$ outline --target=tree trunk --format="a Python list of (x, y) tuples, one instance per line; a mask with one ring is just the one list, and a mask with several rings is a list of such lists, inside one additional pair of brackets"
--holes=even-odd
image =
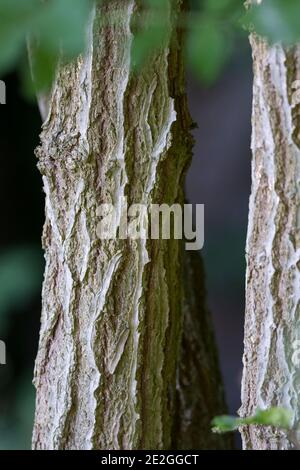
[(176, 414), (174, 422), (174, 439), (172, 448), (181, 449), (233, 449), (233, 440), (231, 435), (211, 434), (211, 422), (213, 417), (226, 412), (223, 388), (219, 370), (217, 352), (215, 347), (210, 315), (205, 302), (206, 293), (204, 282), (204, 270), (199, 254), (194, 252), (184, 252), (183, 257), (183, 306), (182, 310), (183, 320), (183, 328), (177, 376), (177, 391)]
[[(299, 393), (300, 375), (299, 361), (300, 317), (299, 305), (300, 293), (299, 287), (300, 283), (300, 230), (299, 210), (300, 194), (299, 189), (300, 167), (300, 47), (286, 50), (280, 45), (270, 47), (260, 38), (252, 36), (251, 41), (253, 49), (254, 70), (253, 125), (252, 147), (253, 151), (252, 176), (252, 190), (250, 204), (247, 251), (246, 310), (244, 368), (241, 415), (252, 415), (258, 407), (265, 409), (274, 406), (283, 406), (293, 411), (295, 427), (300, 419), (300, 397)], [(244, 449), (292, 449), (295, 435), (285, 433), (273, 428), (261, 428), (252, 426), (242, 430)]]
[[(89, 30), (89, 49), (84, 58), (59, 70), (50, 102), (49, 113), (41, 135), (41, 145), (37, 151), (46, 197), (46, 220), (43, 237), (46, 261), (40, 339), (34, 381), (37, 391), (33, 449), (168, 449), (176, 442), (189, 447), (188, 438), (174, 432), (174, 422), (181, 422), (188, 409), (176, 410), (179, 393), (184, 404), (193, 384), (182, 384), (178, 365), (183, 323), (182, 245), (180, 240), (100, 240), (97, 236), (97, 209), (101, 203), (110, 203), (116, 206), (119, 227), (121, 223), (122, 197), (126, 196), (129, 204), (184, 203), (184, 176), (191, 157), (192, 139), (190, 135), (191, 120), (187, 109), (179, 33), (173, 28), (171, 18), (179, 12), (181, 2), (169, 0), (171, 41), (161, 48), (139, 75), (131, 73), (130, 52), (132, 38), (131, 23), (139, 14), (138, 0), (106, 0), (93, 9)], [(214, 352), (206, 352), (202, 344), (203, 356), (194, 358), (196, 368), (205, 367), (206, 389), (216, 394), (215, 407), (205, 414), (206, 403), (194, 398), (192, 409), (200, 408), (205, 418), (199, 425), (192, 444), (225, 447), (229, 440), (210, 437), (209, 421), (213, 414), (223, 411), (224, 404)], [(195, 310), (196, 314), (206, 315), (205, 309)], [(185, 417), (185, 423), (194, 419)], [(209, 339), (208, 346), (214, 348)]]

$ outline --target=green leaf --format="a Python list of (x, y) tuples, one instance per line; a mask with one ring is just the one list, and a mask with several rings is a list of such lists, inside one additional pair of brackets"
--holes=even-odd
[(207, 84), (214, 82), (219, 75), (227, 59), (231, 46), (229, 40), (225, 37), (224, 33), (218, 24), (213, 21), (204, 19), (199, 19), (201, 20), (193, 24), (187, 39), (187, 53), (188, 61), (192, 69), (200, 79)]
[(26, 35), (37, 19), (39, 14), (39, 4), (38, 0), (1, 0), (0, 5), (0, 42), (1, 46), (0, 51), (0, 72), (2, 73), (12, 67), (17, 59), (22, 47)]
[(29, 95), (34, 94), (36, 90), (41, 91), (45, 91), (50, 88), (55, 76), (59, 56), (58, 52), (52, 51), (39, 44), (34, 48), (34, 53), (31, 59), (31, 69), (34, 79), (34, 84), (31, 78), (31, 72), (27, 79), (23, 76)]
[(233, 417), (233, 416), (222, 415), (214, 418), (212, 422), (212, 431), (218, 433), (223, 433), (228, 432), (235, 431), (239, 426), (240, 419), (238, 418)]
[(300, 40), (300, 25), (299, 21), (300, 9), (300, 4), (299, 0), (265, 0), (259, 5), (255, 5), (250, 9), (245, 18), (244, 23), (249, 29), (253, 29), (252, 26), (254, 26), (255, 31), (259, 34), (269, 39), (272, 44), (280, 41), (286, 44), (293, 44)]
[(32, 66), (35, 86), (39, 91), (50, 87), (54, 77), (57, 65), (59, 59), (68, 62), (85, 50), (86, 42), (86, 30), (91, 4), (91, 0), (53, 0), (44, 4), (43, 10), (38, 22), (33, 27), (31, 33), (31, 41), (35, 43), (34, 52), (32, 59)]
[(243, 2), (240, 0), (204, 0), (203, 7), (205, 11), (210, 13), (214, 15), (215, 16), (220, 16), (220, 15), (224, 16), (226, 13), (239, 10), (240, 8), (244, 8), (243, 6)]
[(262, 410), (258, 409), (254, 415), (249, 417), (241, 418), (229, 416), (218, 416), (213, 419), (212, 424), (212, 431), (218, 433), (230, 432), (237, 430), (240, 426), (249, 425), (255, 425), (272, 426), (283, 429), (287, 430), (291, 428), (292, 422), (292, 415), (291, 411), (284, 408), (278, 407), (274, 407), (266, 410)]
[(149, 7), (150, 9), (155, 10), (160, 10), (165, 12), (168, 10), (169, 6), (169, 0), (143, 0), (145, 5)]
[(158, 50), (166, 39), (166, 33), (164, 27), (157, 25), (150, 28), (137, 33), (134, 37), (131, 50), (131, 54), (133, 69), (137, 70), (141, 68), (147, 60), (149, 60), (156, 50)]
[(0, 73), (3, 73), (13, 66), (22, 55), (22, 51), (25, 47), (25, 39), (29, 36), (37, 42), (37, 52), (34, 61), (36, 84), (38, 88), (47, 88), (53, 77), (58, 58), (69, 61), (84, 51), (86, 40), (86, 29), (91, 7), (93, 0), (1, 0), (0, 5), (0, 40), (1, 44), (0, 55)]
[(164, 46), (169, 36), (169, 32), (167, 22), (168, 22), (167, 18), (169, 14), (169, 2), (166, 0), (144, 0), (144, 9), (138, 19), (137, 19), (131, 51), (132, 64), (134, 70), (140, 69), (146, 61), (149, 61), (155, 52)]
[(62, 52), (67, 57), (74, 57), (84, 50), (86, 39), (86, 28), (91, 6), (91, 0), (52, 0), (43, 4), (42, 13), (32, 32), (38, 36), (42, 48), (46, 51), (54, 53)]
[(291, 411), (283, 408), (278, 407), (274, 407), (266, 410), (258, 410), (253, 418), (255, 422), (254, 424), (269, 425), (286, 429), (290, 429), (292, 419), (292, 415)]

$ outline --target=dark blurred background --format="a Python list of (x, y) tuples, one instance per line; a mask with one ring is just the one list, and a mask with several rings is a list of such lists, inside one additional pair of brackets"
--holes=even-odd
[[(191, 203), (205, 203), (205, 246), (202, 252), (205, 262), (207, 277), (208, 300), (213, 316), (230, 414), (236, 413), (240, 403), (240, 386), (242, 367), (242, 346), (244, 309), (245, 245), (247, 222), (248, 200), (250, 192), (250, 147), (251, 87), (252, 77), (250, 52), (245, 45), (232, 61), (216, 84), (209, 88), (204, 88), (190, 76), (188, 86), (191, 114), (198, 127), (194, 132), (196, 143), (193, 163), (187, 178), (187, 194)], [(0, 243), (0, 339), (7, 343), (7, 364), (0, 367), (0, 449), (29, 449), (30, 445), (34, 405), (34, 390), (31, 383), (38, 338), (40, 309), (40, 297), (43, 268), (43, 256), (40, 243), (43, 221), (43, 207), (44, 201), (41, 178), (36, 168), (34, 149), (37, 145), (41, 123), (38, 110), (35, 104), (25, 99), (17, 75), (3, 77), (7, 87), (7, 104), (0, 106), (0, 198), (1, 220)]]
[(43, 220), (43, 196), (41, 179), (36, 166), (34, 149), (38, 143), (38, 137), (41, 123), (37, 107), (23, 97), (20, 82), (15, 74), (3, 78), (6, 84), (7, 104), (0, 106), (0, 200), (1, 220), (0, 243), (0, 339), (6, 342), (7, 364), (0, 366), (0, 449), (30, 449), (34, 404), (34, 390), (31, 384), (38, 337), (40, 309), (40, 296), (43, 268), (43, 256), (40, 243)]
[[(208, 302), (213, 318), (229, 412), (235, 415), (240, 405), (240, 396), (242, 372), (243, 338), (244, 309), (245, 305), (245, 251), (248, 217), (248, 207), (251, 185), (251, 152), (250, 148), (251, 132), (252, 82), (251, 54), (245, 43), (243, 52), (237, 55), (216, 85), (210, 89), (201, 88), (198, 81), (190, 79), (188, 89), (191, 114), (199, 127), (194, 131), (195, 141), (194, 158), (186, 181), (187, 195), (191, 203), (205, 203), (205, 243), (202, 252), (205, 264)], [(240, 446), (239, 433), (236, 433), (236, 445)]]

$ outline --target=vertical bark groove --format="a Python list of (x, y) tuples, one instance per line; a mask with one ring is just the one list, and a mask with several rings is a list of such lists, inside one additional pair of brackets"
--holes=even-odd
[(177, 415), (174, 424), (174, 447), (178, 449), (233, 449), (233, 438), (231, 434), (222, 435), (218, 434), (212, 434), (210, 430), (212, 419), (217, 415), (225, 414), (226, 410), (224, 394), (215, 345), (210, 315), (206, 303), (205, 277), (203, 263), (198, 253), (185, 251), (183, 265), (183, 333), (181, 343), (179, 366), (177, 372)]

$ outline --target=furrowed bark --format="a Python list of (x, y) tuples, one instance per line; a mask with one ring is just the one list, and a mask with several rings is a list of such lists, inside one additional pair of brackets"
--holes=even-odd
[(171, 41), (158, 51), (141, 73), (135, 75), (131, 72), (130, 53), (132, 39), (131, 24), (140, 11), (137, 0), (107, 0), (93, 10), (89, 33), (89, 51), (75, 63), (60, 70), (54, 86), (47, 119), (43, 126), (41, 145), (37, 151), (46, 197), (46, 220), (43, 237), (46, 261), (40, 340), (34, 380), (37, 391), (33, 449), (167, 449), (171, 446), (176, 403), (176, 375), (182, 332), (182, 261), (181, 240), (100, 240), (95, 232), (98, 224), (97, 209), (101, 203), (112, 203), (117, 209), (119, 226), (121, 222), (121, 197), (126, 196), (129, 204), (184, 203), (183, 185), (185, 172), (191, 157), (192, 140), (190, 134), (191, 120), (187, 110), (180, 40), (172, 25), (171, 17), (179, 12), (182, 3), (169, 0)]
[[(300, 373), (299, 363), (300, 315), (299, 307), (300, 291), (300, 237), (299, 204), (300, 156), (300, 47), (285, 50), (281, 45), (270, 47), (260, 38), (252, 36), (251, 41), (253, 49), (254, 71), (253, 114), (253, 135), (252, 192), (250, 200), (249, 221), (247, 245), (247, 266), (245, 340), (244, 367), (241, 416), (252, 415), (258, 407), (265, 409), (274, 406), (282, 406), (293, 411), (294, 418), (294, 428), (298, 426), (300, 415), (300, 397), (299, 393)], [(276, 429), (250, 426), (242, 429), (244, 449), (290, 449), (294, 447), (296, 432), (286, 433)]]
[(231, 434), (214, 434), (210, 431), (212, 419), (217, 415), (225, 414), (227, 410), (219, 367), (217, 353), (215, 346), (210, 314), (206, 304), (205, 274), (202, 260), (199, 254), (194, 252), (184, 252), (183, 257), (183, 305), (182, 309), (183, 321), (183, 330), (177, 376), (177, 391), (176, 418), (174, 422), (174, 435), (173, 448), (180, 449), (233, 449), (234, 444)]

